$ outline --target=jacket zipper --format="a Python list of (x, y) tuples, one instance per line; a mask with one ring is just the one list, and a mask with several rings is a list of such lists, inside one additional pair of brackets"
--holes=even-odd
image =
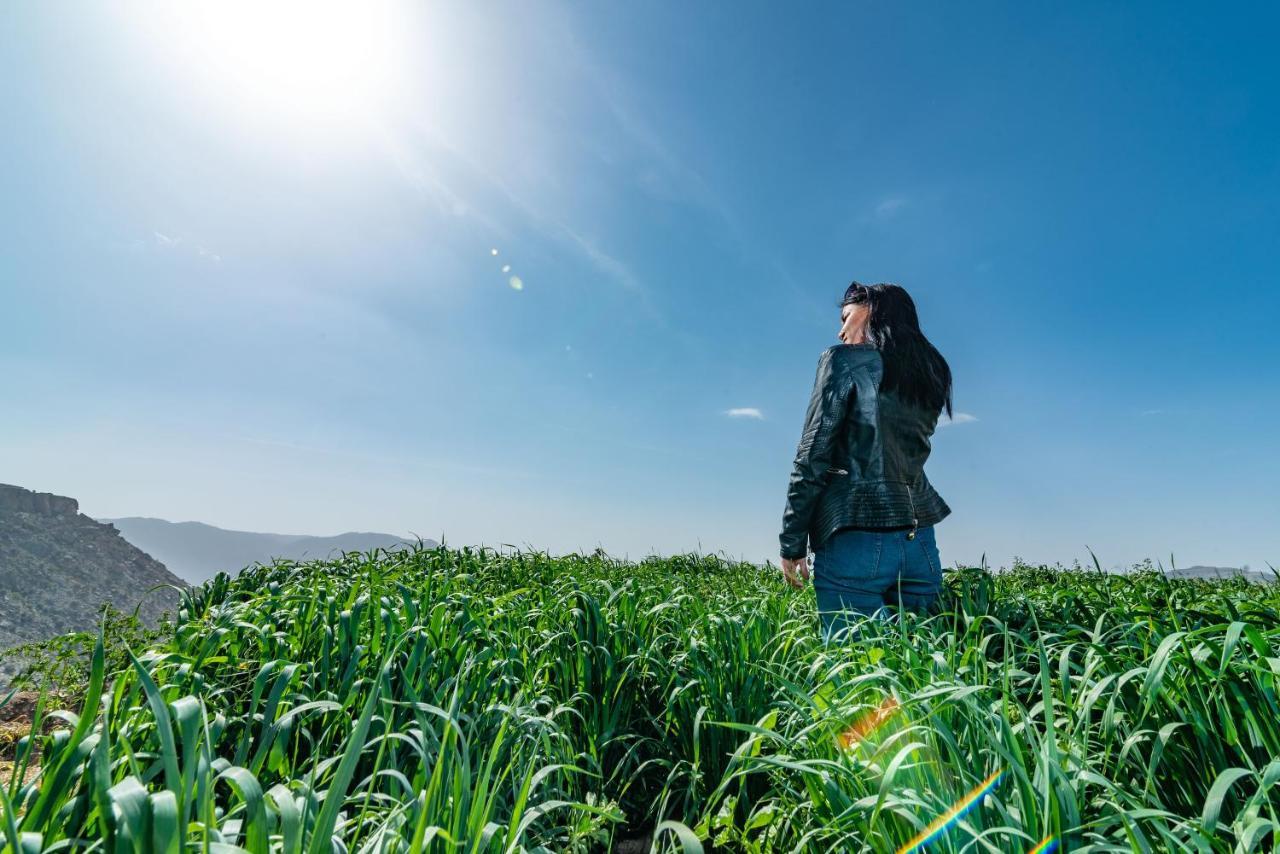
[(918, 527), (918, 520), (911, 491), (910, 485), (907, 485), (907, 489), (912, 518), (912, 526), (909, 532), (905, 537), (909, 540), (914, 540), (916, 536)]

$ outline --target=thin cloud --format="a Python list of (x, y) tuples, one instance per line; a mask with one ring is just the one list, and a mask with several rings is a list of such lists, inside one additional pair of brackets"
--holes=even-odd
[(900, 196), (894, 196), (883, 199), (876, 205), (875, 212), (876, 217), (882, 219), (888, 218), (896, 214), (907, 205), (907, 199)]
[[(602, 248), (595, 240), (581, 232), (565, 220), (549, 212), (545, 205), (535, 204), (494, 171), (484, 166), (474, 157), (426, 126), (420, 125), (416, 128), (423, 136), (426, 144), (446, 153), (470, 172), (501, 193), (512, 207), (541, 229), (542, 233), (574, 248), (600, 273), (638, 296), (646, 309), (656, 317), (660, 316), (641, 280), (627, 264)], [(448, 207), (458, 216), (472, 216), (505, 236), (506, 230), (471, 206), (467, 205), (435, 175), (428, 182), (424, 172), (414, 170), (418, 167), (406, 149), (400, 149), (404, 174), (419, 187), (429, 186), (435, 193), (447, 195)]]
[(158, 231), (153, 231), (154, 244), (164, 249), (177, 251), (186, 250), (193, 252), (200, 258), (217, 264), (222, 260), (219, 254), (203, 246), (192, 244), (179, 237), (173, 237)]
[(603, 250), (592, 240), (561, 221), (549, 220), (559, 229), (561, 233), (577, 246), (596, 268), (631, 291), (641, 291), (643, 288), (638, 278), (628, 265)]
[(598, 65), (586, 58), (580, 60), (586, 72), (586, 79), (594, 81), (599, 98), (605, 103), (618, 127), (636, 147), (650, 159), (650, 165), (637, 176), (639, 187), (658, 199), (688, 201), (716, 215), (735, 237), (741, 240), (741, 231), (734, 212), (700, 172), (671, 150), (660, 133), (640, 117), (642, 111), (631, 107), (632, 98), (624, 93), (624, 88)]
[[(704, 175), (672, 147), (669, 133), (653, 125), (646, 117), (653, 109), (607, 65), (597, 61), (591, 48), (576, 34), (574, 23), (567, 13), (548, 6), (545, 20), (540, 20), (541, 46), (576, 79), (588, 81), (588, 96), (598, 104), (630, 154), (641, 159), (637, 187), (657, 199), (686, 201), (712, 213), (744, 244), (735, 213)], [(577, 251), (598, 273), (636, 295), (653, 318), (666, 322), (643, 281), (627, 260), (612, 253), (602, 235), (590, 233), (594, 218), (556, 205), (545, 187), (540, 189), (510, 178), (511, 169), (503, 170), (483, 162), (477, 152), (425, 123), (415, 122), (415, 128), (431, 147), (447, 152), (453, 160), (505, 196), (509, 204), (541, 229), (542, 233)], [(421, 163), (421, 158), (406, 146), (390, 145), (405, 176), (437, 199), (442, 208), (458, 214), (475, 214), (475, 205), (447, 185), (437, 166)], [(538, 128), (546, 132), (549, 145), (563, 147), (567, 139), (575, 146), (583, 145), (582, 133), (565, 134), (557, 124)], [(608, 148), (616, 147), (618, 141), (610, 140)]]
[(764, 416), (760, 409), (753, 407), (740, 407), (738, 408), (731, 408), (725, 411), (726, 415), (732, 418), (748, 418), (758, 420), (763, 420)]
[(872, 205), (865, 207), (860, 207), (853, 221), (858, 226), (869, 226), (879, 223), (884, 223), (896, 217), (905, 209), (913, 203), (910, 197), (903, 195), (892, 195), (882, 197)]
[(647, 162), (636, 177), (637, 184), (641, 189), (658, 199), (687, 201), (716, 215), (741, 243), (742, 232), (733, 209), (703, 175), (672, 147), (670, 128), (658, 128), (645, 117), (654, 114), (653, 104), (646, 103), (643, 93), (633, 88), (607, 64), (597, 61), (594, 50), (579, 37), (572, 21), (568, 17), (562, 16), (546, 28), (558, 54), (578, 70), (578, 78), (588, 82), (596, 98), (608, 111), (615, 125), (632, 146)]
[(944, 419), (939, 421), (939, 426), (947, 426), (955, 424), (962, 424), (976, 422), (980, 419), (971, 414), (962, 412), (956, 412), (953, 417), (949, 420)]
[[(491, 218), (471, 204), (444, 179), (438, 162), (440, 157), (420, 157), (414, 147), (400, 141), (390, 133), (382, 135), (381, 141), (387, 154), (408, 184), (433, 203), (441, 214), (459, 218), (471, 218), (485, 225), (488, 229), (505, 237), (507, 232)], [(438, 144), (437, 134), (420, 127), (428, 144), (455, 156), (459, 153), (450, 147)]]

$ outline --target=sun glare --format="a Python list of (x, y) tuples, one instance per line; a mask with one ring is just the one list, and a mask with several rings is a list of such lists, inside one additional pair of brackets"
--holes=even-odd
[(172, 35), (169, 45), (181, 65), (200, 76), (213, 93), (226, 97), (240, 107), (254, 108), (291, 121), (339, 123), (371, 119), (388, 107), (407, 72), (399, 65), (404, 56), (398, 45), (404, 30), (403, 8), (392, 2), (338, 2), (334, 0), (220, 0), (169, 4), (164, 7), (167, 27), (157, 33), (162, 38)]

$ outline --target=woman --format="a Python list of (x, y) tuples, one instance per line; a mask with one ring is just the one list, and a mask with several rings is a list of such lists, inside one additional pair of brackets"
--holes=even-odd
[(787, 581), (799, 589), (810, 576), (805, 539), (814, 548), (813, 580), (825, 641), (863, 617), (887, 618), (891, 606), (927, 613), (938, 602), (941, 586), (941, 567), (933, 526), (951, 512), (922, 471), (930, 452), (930, 439), (943, 409), (951, 417), (951, 373), (947, 362), (922, 333), (914, 303), (904, 288), (894, 284), (863, 285), (854, 281), (841, 299), (840, 342), (822, 352), (791, 475), (780, 537), (782, 568)]

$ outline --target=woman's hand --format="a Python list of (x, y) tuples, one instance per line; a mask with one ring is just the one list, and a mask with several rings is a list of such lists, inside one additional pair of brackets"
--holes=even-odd
[(801, 589), (811, 576), (807, 556), (797, 559), (781, 558), (782, 571), (786, 581), (794, 588)]

